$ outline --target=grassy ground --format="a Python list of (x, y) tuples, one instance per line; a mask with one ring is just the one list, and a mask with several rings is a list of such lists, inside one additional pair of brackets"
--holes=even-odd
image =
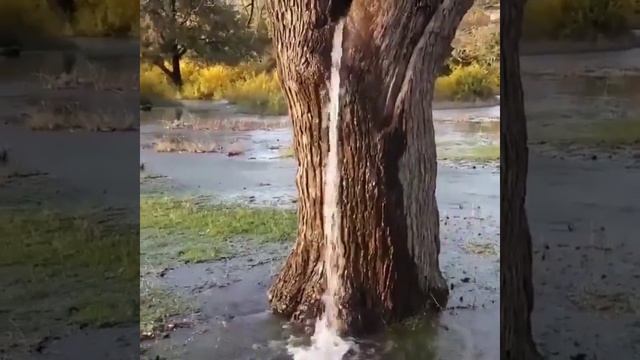
[(163, 197), (150, 195), (141, 197), (140, 204), (140, 248), (142, 276), (140, 290), (140, 319), (143, 338), (153, 337), (169, 329), (172, 319), (198, 311), (190, 300), (152, 283), (147, 276), (167, 267), (185, 263), (213, 261), (224, 256), (232, 256), (231, 246), (233, 241), (241, 241), (239, 237), (245, 237), (260, 241), (289, 241), (295, 238), (297, 226), (297, 217), (294, 211), (268, 208), (250, 208), (239, 205), (215, 205), (208, 203), (200, 203), (196, 199)]
[(466, 147), (445, 148), (438, 150), (438, 158), (443, 160), (476, 162), (481, 163), (495, 161), (500, 159), (500, 148), (499, 144), (490, 144), (488, 145), (478, 145)]
[(145, 196), (140, 199), (141, 257), (141, 266), (154, 268), (166, 266), (177, 263), (201, 262), (215, 260), (228, 254), (229, 244), (234, 238), (245, 236), (264, 241), (281, 241), (295, 239), (297, 219), (294, 211), (266, 208), (251, 208), (238, 205), (214, 205), (198, 203), (195, 199), (181, 199), (153, 196)]
[[(12, 325), (16, 333), (0, 333), (0, 343), (15, 347), (31, 347), (45, 336), (70, 327), (100, 327), (121, 324), (135, 324), (138, 320), (138, 290), (136, 285), (138, 278), (138, 245), (137, 226), (113, 225), (108, 227), (85, 217), (73, 217), (43, 212), (34, 214), (0, 214), (0, 268), (3, 272), (0, 282), (5, 294), (0, 301), (0, 322)], [(24, 334), (28, 334), (34, 338), (23, 338)], [(96, 298), (96, 292), (100, 292), (100, 298)]]
[(625, 146), (632, 145), (640, 143), (640, 124), (639, 120), (630, 119), (626, 120), (615, 120), (601, 121), (578, 125), (572, 124), (561, 127), (556, 126), (543, 129), (537, 129), (534, 127), (530, 130), (532, 142), (538, 142), (543, 141), (560, 145), (572, 143), (576, 143), (588, 146), (604, 147)]
[[(486, 162), (500, 160), (500, 144), (483, 145), (479, 145), (467, 147), (448, 147), (444, 144), (438, 147), (438, 159), (441, 160), (466, 161), (481, 162)], [(280, 150), (281, 157), (286, 158), (292, 158), (295, 156), (293, 148), (290, 147)]]

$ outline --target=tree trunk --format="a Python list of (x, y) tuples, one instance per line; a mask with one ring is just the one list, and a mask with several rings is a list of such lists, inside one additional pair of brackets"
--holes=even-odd
[(179, 89), (183, 86), (183, 81), (181, 73), (181, 61), (182, 55), (177, 52), (176, 49), (176, 53), (172, 54), (171, 59), (171, 69), (167, 67), (164, 59), (160, 56), (156, 56), (153, 60), (153, 64), (163, 71), (163, 72), (167, 78), (173, 85)]
[(181, 71), (181, 65), (180, 63), (181, 59), (181, 55), (177, 52), (172, 55), (172, 75), (171, 73), (173, 84), (177, 87), (181, 89), (183, 85), (183, 81)]
[[(435, 196), (436, 158), (431, 106), (436, 71), (448, 54), (450, 42), (462, 17), (471, 5), (472, 0), (354, 0), (350, 7), (342, 5), (346, 13), (340, 74), (341, 82), (339, 109), (339, 165), (340, 181), (338, 206), (341, 218), (338, 252), (344, 256), (338, 262), (339, 293), (335, 296), (341, 332), (360, 333), (412, 314), (430, 304), (432, 308), (445, 307), (449, 290), (439, 268), (439, 219)], [(325, 237), (323, 229), (323, 185), (328, 145), (327, 121), (328, 87), (331, 65), (331, 44), (336, 22), (327, 21), (336, 14), (327, 0), (269, 0), (268, 6), (280, 79), (287, 99), (294, 130), (294, 145), (298, 159), (299, 227), (297, 243), (270, 290), (269, 297), (274, 312), (299, 320), (318, 317), (323, 311), (321, 296), (327, 286), (323, 260)]]
[(501, 167), (502, 171), (501, 182), (501, 247), (503, 256), (501, 258), (501, 315), (502, 323), (501, 330), (502, 358), (517, 360), (539, 359), (532, 337), (530, 316), (533, 306), (532, 263), (531, 238), (525, 208), (526, 186), (528, 162), (527, 133), (519, 61), (519, 42), (521, 31), (524, 0), (515, 0), (503, 3), (501, 34), (502, 38), (501, 47), (501, 116), (502, 120), (501, 133)]

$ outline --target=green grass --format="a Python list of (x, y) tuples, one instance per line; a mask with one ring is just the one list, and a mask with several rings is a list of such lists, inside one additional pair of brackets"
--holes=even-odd
[(488, 145), (477, 145), (469, 147), (442, 149), (439, 158), (445, 160), (478, 162), (480, 163), (500, 160), (500, 148), (499, 144), (492, 144)]
[(630, 145), (640, 143), (640, 121), (636, 120), (624, 120), (622, 121), (611, 121), (601, 122), (585, 127), (583, 131), (578, 133), (577, 136), (579, 142), (588, 143), (596, 143), (604, 145)]
[[(14, 329), (31, 337), (13, 345), (18, 347), (31, 345), (42, 337), (71, 326), (103, 327), (118, 324), (132, 324), (138, 322), (138, 294), (137, 283), (139, 279), (137, 227), (125, 225), (101, 226), (94, 220), (84, 217), (68, 216), (57, 213), (38, 212), (34, 214), (0, 214), (0, 266), (3, 270), (3, 276), (0, 281), (4, 294), (0, 302), (0, 315), (0, 322), (13, 324)], [(9, 333), (2, 333), (0, 337), (0, 343), (16, 341)]]
[(140, 288), (140, 323), (141, 335), (146, 338), (154, 337), (159, 333), (165, 330), (165, 327), (171, 318), (196, 311), (194, 305), (189, 301), (173, 293), (161, 288), (147, 285), (143, 283)]
[(297, 227), (297, 217), (294, 211), (269, 208), (254, 208), (235, 205), (221, 205), (199, 204), (193, 199), (179, 199), (167, 197), (145, 196), (140, 199), (140, 217), (142, 266), (166, 266), (172, 263), (185, 263), (211, 261), (227, 254), (230, 242), (235, 238), (245, 236), (261, 241), (285, 241), (294, 239)]
[(543, 129), (538, 129), (534, 127), (530, 128), (531, 138), (533, 142), (543, 141), (555, 144), (576, 144), (605, 147), (634, 145), (640, 143), (640, 121), (631, 119), (627, 120), (609, 120), (586, 123), (587, 124), (575, 124), (553, 126), (549, 126)]

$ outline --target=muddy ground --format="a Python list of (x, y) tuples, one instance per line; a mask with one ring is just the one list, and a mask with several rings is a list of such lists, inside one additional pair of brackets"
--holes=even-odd
[[(446, 311), (437, 318), (418, 319), (371, 338), (355, 339), (360, 348), (357, 359), (434, 359), (454, 357), (464, 359), (494, 359), (498, 357), (499, 341), (499, 171), (496, 160), (456, 157), (446, 149), (473, 149), (479, 145), (498, 146), (498, 106), (461, 109), (440, 109), (435, 111), (438, 145), (442, 153), (450, 155), (451, 159), (440, 159), (437, 193), (441, 216), (442, 268), (451, 286), (452, 295)], [(145, 167), (141, 177), (141, 193), (145, 196), (155, 195), (205, 198), (212, 202), (295, 209), (297, 199), (295, 184), (296, 161), (281, 151), (291, 146), (291, 131), (286, 118), (257, 118), (233, 112), (228, 105), (197, 102), (184, 105), (181, 121), (175, 122), (175, 109), (156, 109), (143, 115), (141, 131), (141, 160)], [(147, 275), (144, 280), (192, 302), (196, 311), (174, 319), (176, 325), (170, 332), (142, 343), (145, 357), (192, 359), (287, 359), (286, 346), (292, 342), (308, 341), (308, 328), (294, 326), (269, 313), (266, 295), (268, 287), (291, 248), (293, 242), (270, 244), (258, 243), (251, 238), (234, 239), (234, 253), (221, 261), (175, 266)], [(221, 150), (212, 153), (158, 152), (154, 146), (168, 136), (180, 136), (191, 141), (215, 143)], [(231, 157), (226, 150), (233, 144), (241, 144), (242, 153)], [(220, 123), (235, 124), (226, 127)]]
[[(640, 299), (637, 294), (640, 283), (640, 248), (635, 240), (640, 212), (638, 185), (640, 181), (640, 108), (637, 103), (640, 98), (640, 48), (621, 51), (522, 57), (522, 67), (530, 142), (530, 151), (527, 206), (533, 241), (533, 256), (535, 298), (532, 318), (534, 339), (546, 359), (638, 359), (640, 331)], [(584, 129), (599, 129), (589, 136)]]

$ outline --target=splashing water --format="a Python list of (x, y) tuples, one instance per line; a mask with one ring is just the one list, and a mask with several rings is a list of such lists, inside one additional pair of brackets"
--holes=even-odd
[(344, 21), (340, 20), (335, 28), (331, 55), (332, 59), (332, 66), (330, 84), (329, 133), (329, 149), (325, 173), (323, 214), (324, 218), (324, 232), (326, 237), (324, 265), (327, 278), (327, 288), (323, 298), (325, 309), (323, 316), (316, 322), (314, 334), (311, 338), (311, 347), (289, 347), (289, 352), (295, 360), (341, 360), (346, 353), (355, 345), (351, 342), (343, 339), (337, 334), (336, 327), (338, 317), (335, 297), (339, 287), (339, 281), (337, 273), (338, 261), (342, 257), (339, 252), (340, 230), (340, 214), (338, 192), (340, 182), (338, 144), (340, 77), (339, 73), (342, 56), (342, 44)]

